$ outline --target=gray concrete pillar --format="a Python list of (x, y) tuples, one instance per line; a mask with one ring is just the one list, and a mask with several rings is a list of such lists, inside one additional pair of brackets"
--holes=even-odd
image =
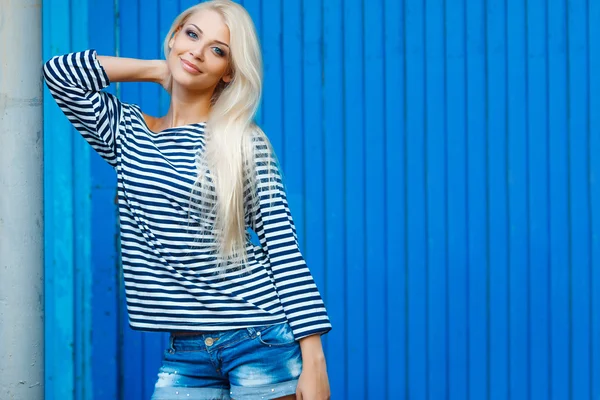
[(41, 0), (0, 0), (0, 400), (40, 400), (44, 398), (44, 358), (43, 287), (43, 148), (42, 91), (41, 69), (42, 65), (42, 39)]

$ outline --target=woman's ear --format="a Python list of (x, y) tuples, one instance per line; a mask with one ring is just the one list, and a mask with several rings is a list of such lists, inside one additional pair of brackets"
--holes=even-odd
[(223, 75), (222, 80), (222, 81), (226, 83), (230, 83), (233, 78), (233, 73), (231, 65), (229, 65), (225, 74)]

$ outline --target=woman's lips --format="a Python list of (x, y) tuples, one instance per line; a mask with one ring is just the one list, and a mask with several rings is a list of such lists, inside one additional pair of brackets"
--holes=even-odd
[(183, 69), (192, 74), (197, 75), (201, 73), (201, 72), (196, 66), (189, 62), (183, 59), (181, 59), (181, 61)]

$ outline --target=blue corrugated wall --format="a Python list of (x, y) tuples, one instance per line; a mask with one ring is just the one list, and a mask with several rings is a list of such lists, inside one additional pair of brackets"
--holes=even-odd
[[(328, 307), (334, 327), (325, 342), (333, 399), (600, 399), (600, 183), (600, 1), (589, 0), (243, 0), (258, 27), (265, 59), (265, 93), (258, 120), (271, 138), (282, 161), (301, 245)], [(115, 174), (86, 145), (47, 96), (45, 101), (46, 309), (46, 392), (48, 400), (147, 399), (151, 393), (165, 338), (162, 334), (134, 332), (127, 327), (119, 268)], [(161, 42), (174, 16), (195, 1), (123, 0), (44, 0), (44, 57), (93, 46), (100, 54), (160, 58)], [(139, 103), (148, 114), (159, 115), (167, 111), (168, 99), (157, 85), (130, 83), (112, 87), (125, 101)]]

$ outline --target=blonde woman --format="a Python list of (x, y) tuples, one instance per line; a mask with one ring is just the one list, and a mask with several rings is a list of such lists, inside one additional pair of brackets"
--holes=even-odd
[[(318, 290), (300, 252), (279, 169), (269, 141), (253, 120), (261, 97), (262, 65), (260, 50), (253, 23), (242, 6), (227, 0), (216, 0), (198, 4), (177, 16), (164, 42), (166, 61), (99, 56), (92, 50), (54, 57), (43, 66), (46, 82), (57, 103), (78, 131), (117, 172), (122, 260), (130, 324), (133, 329), (172, 332), (159, 373), (152, 399), (329, 399), (329, 384), (320, 336), (332, 328)], [(127, 104), (102, 91), (110, 82), (147, 81), (159, 83), (172, 94), (168, 113), (158, 119), (143, 113), (137, 105)], [(251, 227), (260, 238), (260, 245), (253, 245), (246, 230)]]

